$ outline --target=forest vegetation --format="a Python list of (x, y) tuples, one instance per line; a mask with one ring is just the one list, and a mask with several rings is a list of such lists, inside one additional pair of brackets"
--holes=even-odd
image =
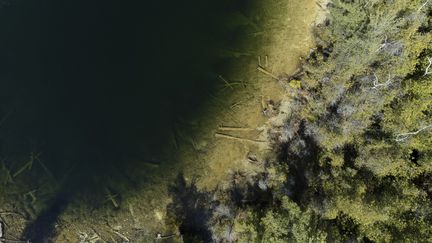
[(168, 210), (170, 214), (169, 223), (178, 228), (185, 242), (432, 242), (432, 236), (432, 46), (431, 30), (432, 2), (425, 0), (334, 0), (326, 5), (329, 13), (325, 21), (313, 29), (316, 40), (316, 47), (302, 64), (300, 72), (282, 81), (292, 97), (288, 105), (280, 111), (286, 118), (283, 125), (273, 127), (269, 132), (273, 150), (262, 164), (265, 172), (256, 174), (239, 171), (232, 173), (231, 188), (212, 191), (199, 191), (193, 183), (188, 183), (180, 176), (170, 191), (174, 199)]

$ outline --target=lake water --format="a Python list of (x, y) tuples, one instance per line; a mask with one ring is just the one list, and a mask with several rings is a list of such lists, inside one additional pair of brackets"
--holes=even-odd
[(180, 173), (188, 180), (200, 175), (197, 186), (210, 189), (223, 185), (230, 171), (241, 169), (246, 154), (259, 152), (261, 146), (251, 146), (236, 139), (216, 138), (215, 134), (221, 125), (251, 128), (250, 132), (233, 135), (254, 140), (263, 135), (261, 128), (269, 119), (261, 113), (269, 99), (283, 100), (286, 94), (277, 81), (255, 69), (259, 63), (267, 70), (276, 74), (292, 73), (297, 67), (300, 57), (306, 55), (312, 44), (312, 37), (309, 31), (317, 7), (315, 1), (276, 0), (140, 1), (105, 1), (15, 0), (0, 2), (0, 132), (0, 212), (11, 210), (19, 212), (6, 217), (9, 234), (38, 242), (54, 234), (67, 242), (76, 239), (78, 229), (92, 229), (102, 235), (113, 235), (111, 225), (130, 233), (138, 231), (152, 239), (156, 232), (170, 231), (164, 223), (166, 207), (171, 199), (167, 190)]
[[(217, 73), (224, 68), (227, 57), (220, 56), (220, 50), (233, 48), (241, 43), (238, 26), (248, 25), (248, 20), (240, 12), (248, 7), (250, 1), (198, 1), (115, 1), (111, 0), (75, 1), (44, 0), (40, 1), (13, 0), (0, 9), (0, 114), (3, 118), (0, 129), (0, 154), (6, 159), (4, 163), (17, 178), (28, 177), (39, 190), (48, 179), (58, 186), (53, 194), (39, 195), (42, 202), (40, 208), (47, 210), (60, 199), (99, 182), (102, 186), (107, 177), (114, 178), (129, 166), (126, 161), (146, 160), (157, 165), (171, 144), (175, 123), (191, 119), (198, 114), (200, 107), (220, 85)], [(35, 160), (31, 170), (18, 173), (26, 163), (31, 152), (40, 160)]]
[[(106, 158), (147, 150), (152, 153), (165, 143), (165, 134), (171, 129), (172, 119), (192, 115), (203, 99), (207, 98), (215, 87), (216, 77), (215, 70), (223, 63), (223, 59), (214, 57), (214, 49), (226, 46), (233, 36), (220, 23), (224, 14), (241, 7), (228, 1), (187, 1), (126, 1), (121, 3), (117, 1), (27, 1), (21, 0), (0, 10), (1, 85), (0, 89), (4, 113), (12, 112), (2, 127), (1, 136), (6, 140), (24, 143), (29, 141), (47, 156), (60, 160), (70, 155), (80, 160), (95, 160), (94, 156)], [(62, 162), (56, 161), (52, 166), (57, 166)]]

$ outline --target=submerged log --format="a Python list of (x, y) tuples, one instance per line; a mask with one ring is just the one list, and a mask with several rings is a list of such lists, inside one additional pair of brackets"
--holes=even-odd
[(247, 127), (241, 127), (225, 126), (219, 126), (219, 128), (218, 129), (222, 131), (250, 131), (254, 130), (254, 129)]
[(263, 68), (264, 67), (259, 66), (258, 65), (257, 70), (278, 81), (280, 81), (280, 80), (277, 76)]
[(215, 133), (215, 137), (219, 138), (223, 138), (237, 141), (244, 142), (250, 142), (259, 143), (263, 143), (266, 142), (261, 140), (257, 140), (251, 139), (238, 137), (230, 135), (219, 133)]

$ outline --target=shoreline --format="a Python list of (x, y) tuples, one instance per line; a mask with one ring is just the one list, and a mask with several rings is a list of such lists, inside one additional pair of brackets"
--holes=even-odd
[[(92, 213), (93, 217), (73, 226), (74, 230), (65, 229), (57, 233), (57, 239), (70, 239), (77, 229), (84, 230), (94, 227), (98, 236), (113, 229), (125, 235), (130, 235), (133, 228), (145, 229), (141, 233), (151, 238), (156, 232), (173, 233), (171, 226), (167, 224), (166, 207), (171, 201), (167, 188), (173, 183), (178, 173), (182, 172), (186, 183), (196, 182), (198, 190), (210, 190), (220, 187), (227, 187), (228, 177), (236, 170), (243, 170), (249, 173), (259, 173), (262, 169), (260, 165), (252, 165), (249, 161), (252, 158), (262, 162), (266, 155), (267, 143), (259, 142), (266, 139), (266, 130), (271, 119), (276, 115), (278, 103), (282, 103), (288, 96), (282, 85), (269, 75), (259, 71), (257, 67), (261, 66), (270, 73), (274, 73), (278, 75), (286, 75), (295, 71), (300, 66), (300, 58), (305, 57), (314, 44), (312, 29), (318, 16), (319, 11), (313, 0), (307, 5), (293, 2), (294, 8), (287, 3), (282, 7), (271, 6), (268, 2), (266, 11), (255, 7), (254, 11), (262, 13), (271, 9), (280, 11), (275, 15), (269, 14), (268, 18), (260, 16), (263, 27), (272, 27), (260, 33), (252, 33), (251, 41), (245, 43), (246, 53), (253, 53), (248, 55), (241, 55), (237, 58), (230, 60), (229, 70), (219, 75), (222, 82), (228, 85), (202, 108), (204, 115), (197, 121), (185, 121), (195, 126), (189, 138), (185, 138), (176, 146), (180, 146), (177, 152), (170, 159), (177, 161), (149, 169), (155, 172), (155, 177), (151, 184), (139, 190), (122, 195), (123, 205), (113, 216), (104, 219), (110, 227), (98, 227), (100, 216), (107, 208), (99, 209)], [(75, 202), (60, 218), (66, 222), (75, 222), (73, 210)], [(267, 109), (272, 114), (265, 116), (263, 111)], [(290, 15), (282, 10), (291, 10)], [(275, 5), (280, 4), (275, 1), (271, 2)], [(298, 20), (300, 24), (291, 24)], [(306, 25), (309, 31), (303, 30)], [(301, 14), (303, 11), (311, 15)], [(218, 128), (232, 128), (227, 130)], [(257, 13), (248, 13), (252, 16)], [(240, 81), (241, 85), (235, 84)]]

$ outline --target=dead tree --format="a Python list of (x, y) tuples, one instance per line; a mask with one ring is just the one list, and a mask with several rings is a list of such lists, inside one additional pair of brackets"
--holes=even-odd
[(396, 135), (396, 139), (394, 139), (398, 142), (404, 141), (405, 140), (412, 136), (414, 136), (425, 130), (432, 128), (432, 124), (431, 124), (427, 126), (425, 126), (414, 132), (403, 133), (401, 134)]
[(373, 85), (375, 85), (371, 88), (375, 89), (379, 89), (378, 88), (383, 86), (386, 87), (392, 83), (394, 78), (394, 76), (393, 78), (389, 72), (388, 76), (388, 80), (383, 83), (379, 83), (379, 80), (376, 74), (374, 73), (375, 80), (374, 78)]
[(422, 10), (429, 2), (431, 0), (427, 0), (418, 10), (418, 12)]
[(424, 75), (425, 76), (432, 73), (432, 72), (429, 71), (429, 70), (432, 65), (432, 58), (431, 57), (427, 57), (429, 63), (427, 67), (426, 68)]
[(377, 52), (381, 51), (383, 49), (389, 44), (387, 40), (388, 39), (386, 34), (384, 41), (376, 51)]

